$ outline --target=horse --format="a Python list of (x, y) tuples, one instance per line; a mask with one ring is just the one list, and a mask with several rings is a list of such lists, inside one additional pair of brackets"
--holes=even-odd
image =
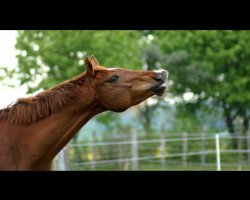
[(27, 98), (21, 98), (0, 111), (0, 170), (31, 171), (46, 171), (52, 170), (52, 162), (55, 157), (81, 128), (92, 118), (97, 115), (106, 111), (122, 112), (154, 95), (162, 96), (166, 89), (166, 83), (168, 76), (168, 72), (164, 70), (160, 71), (132, 70), (120, 68), (108, 68), (100, 65), (94, 55), (84, 58), (85, 71), (79, 75), (52, 88)]

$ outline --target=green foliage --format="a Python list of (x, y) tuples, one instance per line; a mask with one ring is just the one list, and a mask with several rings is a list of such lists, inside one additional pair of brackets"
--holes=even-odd
[[(18, 69), (15, 70), (20, 74), (21, 84), (27, 83), (29, 88), (29, 92), (33, 92), (40, 88), (48, 89), (63, 81), (79, 74), (83, 72), (83, 60), (86, 55), (95, 55), (99, 61), (101, 65), (109, 67), (110, 66), (117, 66), (134, 69), (143, 67), (138, 58), (139, 52), (139, 40), (142, 32), (137, 31), (19, 31), (17, 41), (16, 47), (19, 51), (18, 58)], [(42, 79), (38, 85), (29, 84), (39, 80), (37, 79)]]
[[(250, 81), (249, 77), (250, 73), (250, 31), (203, 31), (155, 31), (152, 33), (155, 37), (155, 42), (166, 55), (165, 62), (163, 61), (163, 66), (170, 71), (171, 80), (173, 80), (172, 91), (175, 95), (182, 97), (183, 93), (188, 92), (193, 92), (196, 98), (193, 102), (196, 107), (202, 107), (207, 106), (206, 102), (208, 101), (215, 105), (223, 106), (225, 117), (233, 121), (235, 117), (233, 113), (237, 112), (237, 115), (242, 116), (247, 122), (250, 117), (247, 111), (249, 108), (250, 92), (249, 94)], [(227, 126), (231, 126), (230, 121)], [(249, 127), (245, 126), (245, 130)]]
[[(172, 56), (167, 60), (170, 62), (171, 76), (175, 81), (175, 82), (183, 85), (183, 92), (189, 87), (194, 93), (199, 94), (202, 90), (206, 92), (206, 97), (215, 96), (215, 92), (219, 92), (219, 98), (222, 98), (228, 95), (232, 102), (235, 98), (237, 99), (240, 91), (247, 91), (250, 81), (248, 78), (250, 66), (250, 48), (250, 36), (249, 31), (154, 31), (155, 39), (155, 43), (160, 46), (163, 52)], [(183, 60), (183, 57), (188, 59), (188, 63), (184, 63), (183, 65), (171, 65), (174, 56), (175, 59)], [(198, 82), (203, 84), (189, 84), (193, 82), (186, 79), (186, 75), (198, 80)], [(245, 94), (243, 98), (245, 102), (249, 101), (249, 96)], [(176, 55), (172, 55), (176, 52), (180, 53)], [(185, 72), (180, 74), (180, 70)], [(192, 63), (192, 67), (188, 66)]]
[(6, 75), (6, 69), (5, 71), (6, 67), (1, 67), (0, 65), (0, 80), (1, 82), (4, 78), (5, 73)]

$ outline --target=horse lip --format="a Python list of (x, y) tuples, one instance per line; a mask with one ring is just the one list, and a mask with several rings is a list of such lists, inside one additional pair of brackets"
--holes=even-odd
[(152, 87), (151, 90), (158, 96), (163, 96), (164, 93), (166, 89), (166, 82), (161, 82), (163, 83), (157, 84), (157, 85)]

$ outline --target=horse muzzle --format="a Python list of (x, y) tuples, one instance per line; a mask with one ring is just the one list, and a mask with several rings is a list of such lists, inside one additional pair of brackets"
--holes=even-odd
[(164, 70), (159, 72), (154, 72), (154, 81), (155, 79), (157, 83), (151, 88), (151, 92), (152, 91), (158, 96), (163, 96), (164, 93), (166, 89), (167, 85), (166, 83), (168, 78), (168, 72)]

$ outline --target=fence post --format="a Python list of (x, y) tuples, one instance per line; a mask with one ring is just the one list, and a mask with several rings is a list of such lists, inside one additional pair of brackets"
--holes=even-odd
[(248, 157), (248, 163), (250, 163), (250, 130), (248, 127), (247, 138), (247, 143)]
[(122, 149), (122, 145), (118, 140), (118, 164), (119, 170), (122, 170), (122, 166), (123, 164), (122, 159), (123, 153)]
[(205, 170), (206, 166), (206, 141), (205, 139), (206, 133), (205, 129), (204, 129), (201, 136), (202, 136), (201, 151), (202, 152), (201, 157), (201, 166), (202, 170)]
[(186, 157), (188, 145), (187, 147), (187, 134), (185, 131), (183, 134), (182, 150), (182, 164), (183, 166), (187, 166), (187, 157)]
[(219, 134), (216, 134), (215, 137), (216, 148), (216, 152), (217, 166), (217, 171), (221, 171), (220, 155), (220, 151), (219, 138)]
[(69, 148), (66, 146), (59, 152), (58, 157), (58, 170), (63, 171), (67, 170), (68, 168), (67, 164), (68, 162), (67, 149)]
[(91, 170), (95, 171), (96, 169), (96, 161), (95, 163), (96, 159), (96, 145), (95, 147), (96, 141), (96, 135), (95, 131), (93, 131), (92, 136), (92, 144), (93, 142), (92, 150), (93, 160), (92, 161)]
[[(127, 157), (131, 156), (131, 149), (130, 151), (131, 145), (129, 144), (124, 144), (124, 148), (123, 151), (124, 149), (123, 153), (125, 154), (125, 158), (129, 158)], [(123, 168), (124, 171), (128, 171), (130, 166), (130, 162), (131, 161), (128, 160), (124, 161)]]
[(239, 121), (240, 128), (238, 134), (237, 146), (238, 154), (238, 170), (242, 170), (242, 151), (241, 153), (242, 148), (242, 144), (243, 128), (243, 118), (240, 118)]
[(164, 136), (164, 126), (162, 123), (160, 134), (161, 138), (160, 142), (161, 148), (161, 169), (164, 170), (166, 169), (166, 154), (165, 141), (166, 136), (165, 138)]
[(137, 135), (136, 129), (132, 129), (131, 132), (131, 145), (132, 161), (132, 170), (138, 170), (138, 150)]

